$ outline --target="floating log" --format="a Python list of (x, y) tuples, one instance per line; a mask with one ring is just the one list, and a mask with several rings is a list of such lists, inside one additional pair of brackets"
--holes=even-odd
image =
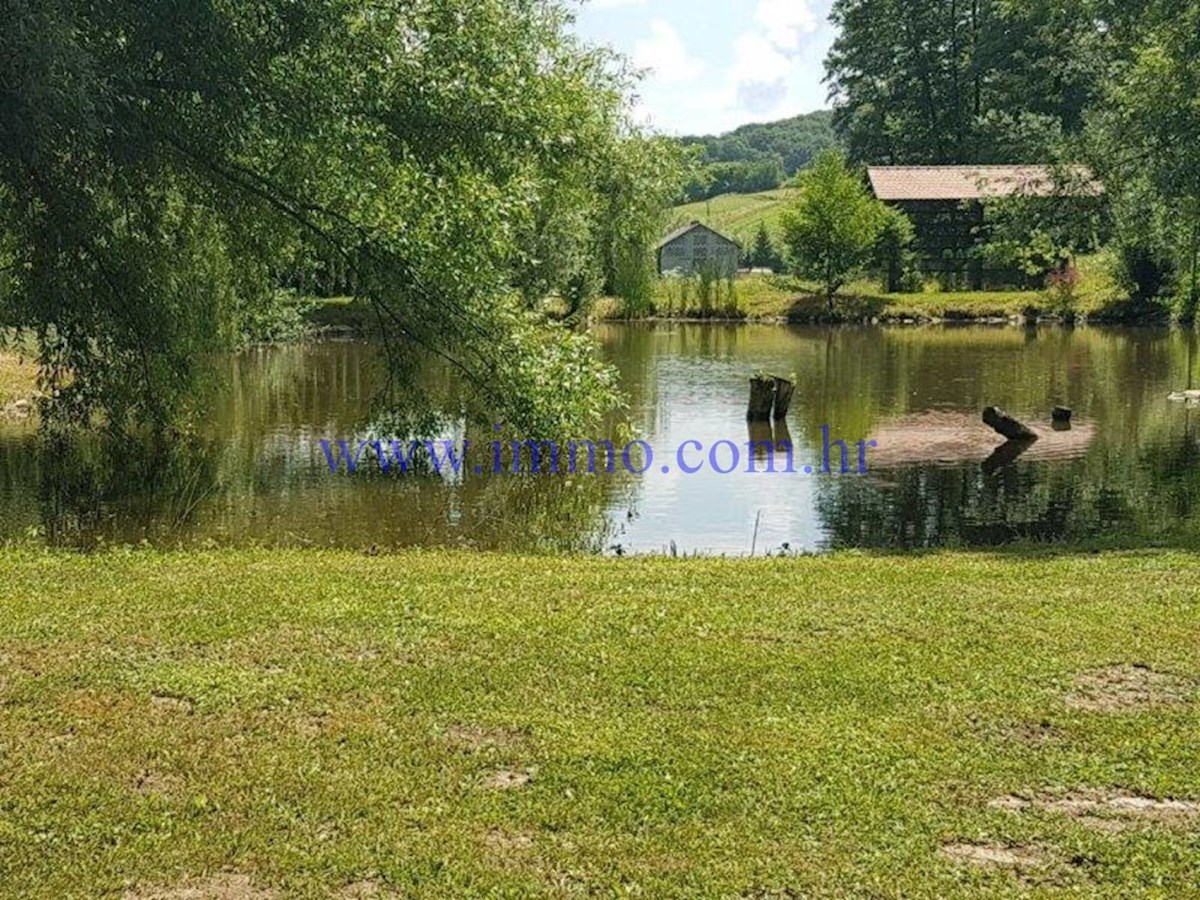
[(750, 386), (750, 397), (747, 415), (748, 421), (767, 421), (771, 419), (775, 396), (775, 378), (756, 377), (751, 379)]
[(775, 401), (773, 417), (777, 421), (785, 419), (788, 413), (795, 391), (795, 384), (785, 379), (776, 378), (774, 382), (775, 386)]
[(1037, 440), (1037, 435), (1031, 429), (1002, 410), (996, 407), (988, 407), (983, 414), (983, 422), (1009, 440)]
[(1057, 423), (1070, 423), (1073, 417), (1073, 411), (1069, 408), (1061, 406), (1056, 406), (1052, 411), (1052, 420)]

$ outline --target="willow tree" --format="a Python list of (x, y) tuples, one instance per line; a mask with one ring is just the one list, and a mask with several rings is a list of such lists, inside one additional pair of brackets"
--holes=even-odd
[[(10, 271), (2, 319), (36, 332), (55, 417), (124, 424), (171, 421), (189, 401), (199, 354), (228, 345), (244, 319), (271, 303), (278, 274), (304, 259), (328, 259), (348, 274), (378, 320), (397, 379), (416, 349), (438, 355), (476, 385), (481, 404), (524, 430), (570, 427), (598, 414), (615, 399), (613, 373), (596, 362), (587, 338), (545, 324), (508, 299), (531, 265), (525, 241), (548, 217), (546, 203), (579, 203), (588, 215), (566, 227), (572, 241), (600, 250), (599, 209), (608, 212), (607, 171), (623, 150), (647, 145), (622, 116), (629, 82), (605, 52), (585, 47), (570, 36), (568, 12), (555, 0), (178, 0), (148, 4), (138, 0), (4, 0), (0, 49), (0, 255)], [(565, 197), (554, 188), (565, 173), (578, 173)]]

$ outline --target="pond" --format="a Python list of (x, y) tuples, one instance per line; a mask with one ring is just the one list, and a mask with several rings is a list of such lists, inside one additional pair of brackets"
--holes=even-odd
[[(86, 447), (55, 455), (40, 449), (36, 435), (11, 424), (0, 427), (0, 540), (43, 540), (72, 547), (146, 542), (163, 546), (242, 545), (368, 547), (445, 546), (482, 549), (739, 555), (841, 548), (904, 549), (1034, 542), (1197, 545), (1200, 534), (1200, 410), (1167, 399), (1171, 392), (1196, 386), (1197, 335), (1169, 330), (986, 327), (842, 328), (657, 324), (599, 326), (595, 334), (619, 371), (630, 402), (627, 419), (656, 456), (646, 473), (551, 475), (459, 474), (332, 473), (321, 442), (362, 436), (371, 419), (378, 374), (377, 350), (368, 344), (336, 342), (248, 351), (220, 362), (221, 389), (198, 440), (160, 462), (103, 459)], [(797, 394), (784, 426), (750, 429), (745, 420), (749, 377), (760, 370), (796, 378)], [(1007, 447), (978, 420), (994, 404), (1034, 426), (1042, 438), (1030, 447)], [(823, 474), (825, 429), (850, 448), (851, 473)], [(726, 475), (713, 469), (707, 452), (725, 440), (742, 449), (739, 466)], [(774, 474), (749, 441), (790, 440), (793, 462), (777, 453)], [(1070, 431), (1052, 429), (1049, 411), (1060, 403), (1075, 411)], [(734, 448), (722, 443), (712, 461), (728, 470)], [(861, 473), (858, 441), (874, 441)], [(680, 446), (688, 448), (689, 474), (678, 467)], [(491, 439), (488, 428), (469, 431), (479, 445)], [(840, 471), (840, 448), (832, 446), (833, 468)]]

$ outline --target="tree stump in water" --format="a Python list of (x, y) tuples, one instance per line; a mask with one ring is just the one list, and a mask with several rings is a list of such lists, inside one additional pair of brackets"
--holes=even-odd
[(774, 382), (775, 388), (775, 402), (773, 418), (777, 421), (786, 419), (795, 391), (795, 384), (785, 379), (776, 378)]
[(983, 414), (983, 422), (1009, 440), (1037, 440), (1037, 435), (1029, 428), (997, 407), (988, 407)]
[(750, 383), (750, 398), (747, 416), (748, 421), (770, 421), (772, 414), (772, 408), (774, 404), (776, 386), (775, 379), (767, 377), (754, 377)]
[(1073, 416), (1073, 411), (1069, 408), (1061, 406), (1056, 406), (1052, 411), (1052, 421), (1059, 423), (1071, 423)]

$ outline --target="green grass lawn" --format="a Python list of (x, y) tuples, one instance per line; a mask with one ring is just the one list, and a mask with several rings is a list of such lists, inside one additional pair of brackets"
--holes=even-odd
[[(112, 553), (91, 557), (11, 550), (0, 554), (0, 894), (13, 897), (640, 896), (648, 897), (1005, 896), (1019, 889), (1086, 896), (1183, 896), (1195, 890), (1200, 821), (1187, 813), (1079, 809), (1080, 797), (1200, 800), (1200, 717), (1193, 699), (1200, 670), (1200, 560), (1192, 554), (839, 556), (789, 560), (537, 559), (441, 552), (378, 557), (322, 552)], [(1028, 810), (990, 806), (1010, 794), (1031, 799)], [(962, 860), (997, 853), (999, 864)]]
[[(1010, 319), (1021, 316), (1045, 317), (1064, 313), (1063, 299), (1051, 291), (1025, 290), (987, 291), (946, 291), (928, 290), (918, 293), (884, 293), (877, 282), (859, 279), (838, 292), (832, 316), (819, 285), (792, 276), (740, 275), (734, 282), (738, 318), (785, 319), (797, 322), (835, 320), (857, 322), (876, 319), (886, 322), (905, 321)], [(1123, 308), (1119, 290), (1112, 282), (1101, 259), (1087, 258), (1079, 260), (1080, 281), (1070, 305), (1076, 315), (1103, 318), (1121, 314)], [(706, 314), (698, 300), (698, 281), (662, 278), (655, 283), (655, 307), (659, 315), (669, 316)], [(601, 317), (622, 317), (621, 301), (608, 300), (597, 307)], [(727, 304), (718, 301), (711, 314), (718, 318), (728, 315)], [(727, 287), (721, 284), (722, 296)]]
[[(925, 292), (913, 294), (887, 294), (874, 282), (860, 281), (849, 285), (840, 292), (835, 304), (835, 314), (852, 319), (876, 318), (889, 319), (955, 319), (1010, 318), (1034, 310), (1045, 313), (1050, 305), (1048, 296), (1038, 291)], [(786, 277), (750, 276), (737, 283), (740, 303), (751, 317), (811, 319), (828, 315), (827, 303), (817, 284)]]
[[(742, 275), (737, 278), (734, 287), (739, 317), (754, 319), (785, 319), (797, 322), (835, 320), (844, 321), (958, 320), (1007, 319), (1032, 313), (1044, 316), (1053, 310), (1054, 302), (1046, 293), (1035, 291), (927, 292), (911, 294), (886, 294), (874, 282), (858, 281), (838, 292), (832, 316), (817, 284), (786, 276)], [(665, 278), (656, 281), (654, 301), (657, 314), (665, 317), (706, 315), (697, 296), (698, 288), (694, 282)], [(618, 300), (608, 300), (598, 306), (600, 317), (622, 318), (624, 305)], [(710, 314), (717, 318), (728, 317), (726, 305), (718, 301)], [(721, 284), (722, 297), (727, 288)]]

